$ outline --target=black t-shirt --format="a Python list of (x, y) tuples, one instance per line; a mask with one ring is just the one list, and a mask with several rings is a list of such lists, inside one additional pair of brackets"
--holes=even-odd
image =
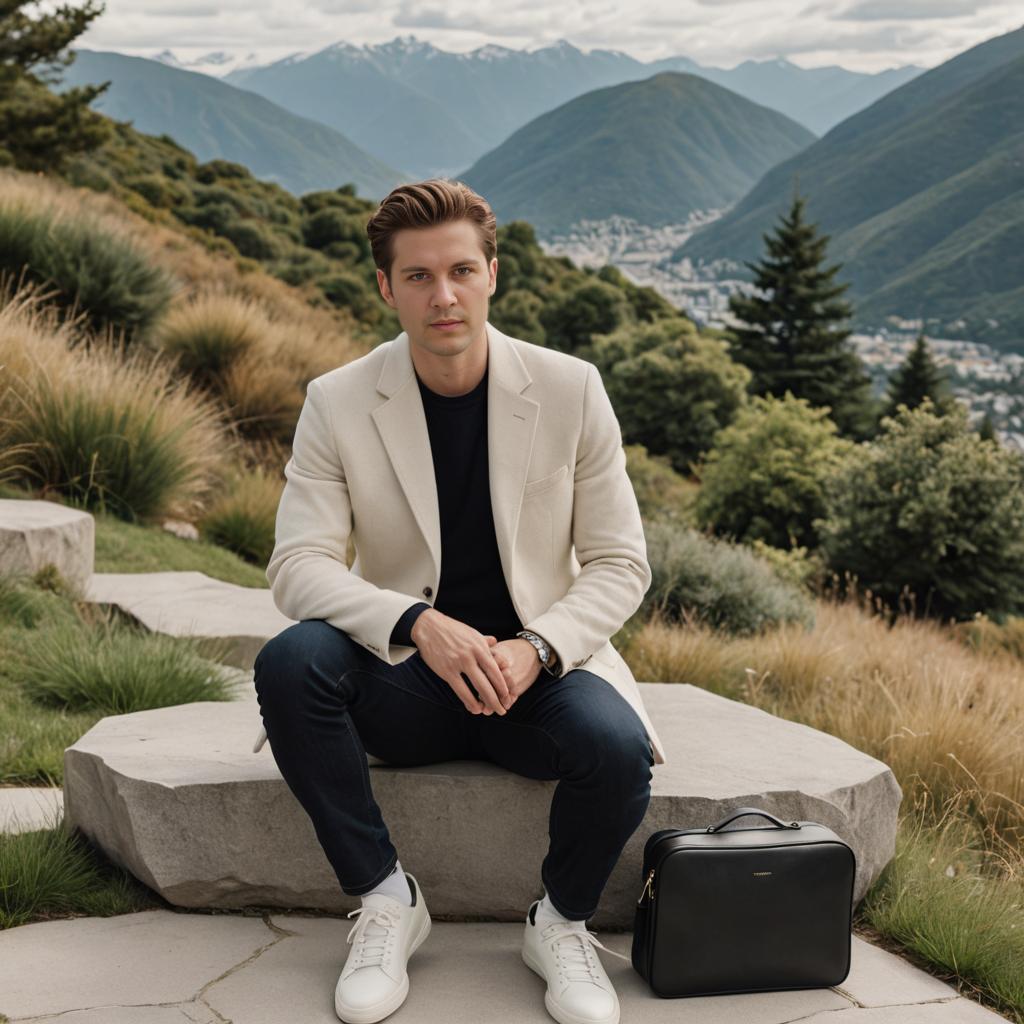
[[(508, 592), (495, 536), (488, 472), (487, 394), (488, 370), (472, 391), (456, 396), (444, 396), (430, 390), (416, 374), (427, 423), (438, 496), (442, 555), (440, 583), (433, 607), (501, 641), (511, 639), (523, 628)], [(416, 617), (431, 605), (421, 601), (411, 605), (395, 625), (390, 643), (413, 646), (410, 632)]]

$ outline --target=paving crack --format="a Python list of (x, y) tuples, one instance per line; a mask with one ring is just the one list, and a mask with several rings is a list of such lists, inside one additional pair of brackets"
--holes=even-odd
[(230, 1020), (222, 1015), (209, 1001), (206, 996), (207, 991), (213, 986), (239, 970), (252, 963), (266, 951), (288, 938), (299, 933), (281, 927), (270, 920), (270, 912), (264, 912), (260, 916), (263, 923), (274, 936), (271, 941), (260, 947), (243, 960), (231, 966), (220, 975), (204, 984), (193, 998), (193, 1002), (200, 1002), (216, 1015), (217, 1020), (226, 1024), (233, 1024)]
[(175, 1000), (174, 1001), (140, 1004), (101, 1004), (84, 1007), (75, 1007), (49, 1014), (36, 1014), (29, 1016), (8, 1018), (0, 1014), (0, 1022), (8, 1021), (12, 1024), (29, 1021), (35, 1022), (44, 1021), (56, 1021), (67, 1014), (87, 1012), (99, 1009), (116, 1008), (134, 1009), (141, 1008), (176, 1008), (184, 1010), (190, 1005), (188, 1001)]
[(862, 1004), (844, 991), (833, 986), (833, 990), (849, 1000), (854, 1005), (850, 1007), (838, 1007), (814, 1011), (807, 1015), (787, 1020), (780, 1024), (797, 1024), (797, 1022), (812, 1020), (817, 1017), (822, 1017), (826, 1014), (838, 1012), (845, 1012), (853, 1008), (873, 1010), (874, 1009), (899, 1008), (908, 1006), (938, 1004), (956, 1001), (961, 998), (958, 993), (947, 997), (908, 1003), (884, 1004)]

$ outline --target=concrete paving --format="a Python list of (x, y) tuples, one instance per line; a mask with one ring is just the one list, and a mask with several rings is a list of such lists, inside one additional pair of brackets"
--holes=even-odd
[[(276, 913), (254, 916), (153, 910), (107, 918), (83, 918), (32, 923), (0, 933), (0, 1012), (18, 1024), (199, 1024), (277, 1024), (283, 1021), (333, 1024), (333, 989), (348, 951), (345, 939), (355, 919)], [(649, 1024), (777, 1024), (812, 1020), (830, 1024), (981, 1024), (1007, 1019), (957, 994), (951, 987), (893, 955), (854, 936), (851, 972), (842, 985), (832, 988), (663, 1000), (651, 993), (629, 963), (597, 950), (619, 996), (622, 1021)], [(387, 1019), (400, 1024), (443, 1021), (447, 1024), (549, 1024), (543, 981), (520, 960), (523, 923), (447, 923), (434, 921), (430, 936), (409, 961), (410, 993), (405, 1003)], [(631, 934), (595, 932), (609, 949), (629, 956)]]

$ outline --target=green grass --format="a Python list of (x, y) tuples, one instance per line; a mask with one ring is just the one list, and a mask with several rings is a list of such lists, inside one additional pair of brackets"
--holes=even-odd
[[(75, 595), (54, 573), (41, 573), (33, 583), (0, 585), (0, 722), (0, 785), (62, 785), (64, 751), (106, 714), (208, 699), (227, 699), (222, 681), (210, 676), (208, 658), (217, 658), (217, 644), (195, 645), (192, 640), (147, 634), (122, 620), (116, 611), (101, 611), (98, 606), (76, 604)], [(96, 572), (200, 571), (218, 579), (247, 586), (268, 586), (262, 569), (209, 542), (184, 540), (159, 527), (139, 525), (96, 514)], [(25, 499), (37, 496), (31, 491), (6, 481), (0, 484), (0, 498)]]
[(923, 825), (918, 817), (902, 818), (897, 835), (896, 853), (858, 908), (857, 920), (868, 924), (884, 938), (885, 944), (959, 990), (967, 998), (982, 1002), (1019, 1024), (1024, 1022), (1024, 877), (1014, 873), (1006, 874), (1006, 865), (981, 853), (977, 824), (961, 813), (935, 827)]
[[(199, 571), (217, 579), (245, 586), (267, 588), (268, 584), (263, 568), (250, 564), (233, 552), (204, 540), (185, 540), (160, 527), (129, 523), (112, 516), (93, 513), (95, 521), (95, 572), (106, 573), (173, 571)], [(36, 497), (31, 491), (8, 483), (0, 483), (0, 498), (24, 499)]]
[(0, 834), (0, 930), (36, 921), (81, 916), (111, 916), (159, 907), (168, 908), (169, 904), (130, 874), (111, 862), (76, 829), (68, 829), (62, 821), (56, 819), (47, 828), (14, 834)]
[[(182, 645), (179, 638), (153, 633), (110, 616), (92, 623), (66, 619), (47, 626), (44, 643), (10, 648), (10, 670), (37, 704), (72, 711), (94, 711), (114, 715), (199, 701), (230, 699), (225, 678), (212, 676), (209, 661)], [(0, 595), (8, 583), (0, 579)]]
[(34, 578), (0, 575), (0, 719), (6, 724), (0, 739), (0, 784), (62, 785), (64, 751), (104, 716), (199, 701), (232, 699), (226, 678), (209, 658), (218, 656), (217, 645), (151, 633), (124, 619), (114, 610), (77, 602), (57, 573), (40, 572)]

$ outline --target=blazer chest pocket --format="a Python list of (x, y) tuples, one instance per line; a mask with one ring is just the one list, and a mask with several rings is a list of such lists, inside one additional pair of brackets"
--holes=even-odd
[(550, 474), (528, 482), (524, 485), (523, 498), (525, 499), (546, 491), (558, 484), (567, 474), (568, 470), (568, 464), (563, 464)]

